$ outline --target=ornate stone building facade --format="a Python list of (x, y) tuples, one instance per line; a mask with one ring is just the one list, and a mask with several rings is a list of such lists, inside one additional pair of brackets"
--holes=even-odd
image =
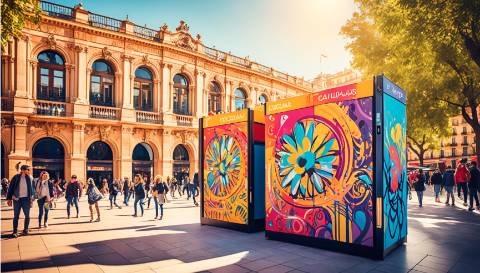
[(200, 35), (193, 36), (185, 22), (181, 21), (178, 27), (172, 30), (167, 25), (155, 30), (89, 12), (81, 6), (68, 7), (41, 1), (43, 15), (40, 25), (26, 25), (21, 38), (10, 42), (2, 51), (1, 143), (2, 153), (2, 177), (12, 177), (18, 165), (25, 163), (33, 166), (36, 173), (46, 168), (52, 176), (69, 177), (75, 173), (82, 181), (91, 176), (95, 179), (129, 177), (134, 173), (142, 173), (146, 176), (159, 174), (165, 176), (192, 174), (198, 169), (198, 119), (204, 115), (258, 105), (268, 100), (300, 95), (313, 90), (311, 83), (265, 66), (203, 45)]

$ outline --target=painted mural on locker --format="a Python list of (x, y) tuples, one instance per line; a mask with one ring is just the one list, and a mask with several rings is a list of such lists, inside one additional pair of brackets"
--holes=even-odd
[(384, 140), (384, 170), (383, 174), (384, 188), (384, 224), (385, 228), (384, 243), (384, 248), (387, 249), (399, 240), (405, 237), (407, 233), (407, 204), (406, 155), (406, 106), (388, 95), (384, 95), (384, 99)]
[(247, 148), (248, 125), (247, 122), (236, 123), (207, 128), (204, 129), (204, 150), (205, 154), (204, 167), (204, 187), (205, 191), (204, 214), (206, 218), (241, 224), (246, 224), (248, 220), (248, 185), (247, 180), (248, 174), (247, 169), (248, 165)]
[(266, 122), (266, 147), (267, 169), (266, 202), (266, 230), (351, 243), (369, 246), (373, 246), (372, 183), (372, 97), (344, 102), (333, 103), (295, 110), (268, 116)]

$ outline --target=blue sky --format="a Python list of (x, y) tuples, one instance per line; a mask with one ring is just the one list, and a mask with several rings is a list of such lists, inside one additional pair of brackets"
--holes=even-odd
[[(341, 27), (351, 16), (354, 11), (353, 0), (191, 0), (159, 0), (155, 1), (145, 0), (132, 0), (128, 1), (118, 0), (85, 0), (81, 1), (51, 0), (56, 3), (72, 6), (80, 2), (90, 11), (119, 19), (124, 19), (128, 13), (130, 21), (140, 25), (145, 25), (156, 30), (165, 22), (171, 30), (175, 28), (180, 20), (185, 20), (190, 27), (190, 32), (194, 35), (201, 34), (203, 42), (209, 46), (214, 46), (218, 49), (231, 52), (240, 57), (248, 56), (253, 60), (290, 74), (311, 79), (321, 72), (328, 73), (334, 73), (348, 67), (352, 56), (344, 49), (346, 41), (339, 33)], [(320, 56), (325, 54), (326, 58)]]

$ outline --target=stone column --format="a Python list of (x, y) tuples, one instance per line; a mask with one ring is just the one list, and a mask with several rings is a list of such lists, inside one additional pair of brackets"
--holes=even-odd
[(15, 97), (22, 98), (27, 98), (27, 78), (29, 74), (28, 72), (27, 53), (28, 44), (29, 36), (24, 36), (16, 39), (16, 54), (15, 58), (16, 66), (15, 74), (20, 76), (15, 78), (15, 86), (16, 88), (15, 93)]
[(162, 174), (164, 177), (168, 176), (172, 177), (173, 171), (173, 160), (172, 155), (174, 147), (171, 146), (174, 142), (174, 137), (172, 133), (171, 129), (164, 129), (162, 139), (162, 150), (163, 156), (159, 163), (160, 163), (162, 171)]
[(86, 176), (86, 151), (88, 147), (85, 147), (84, 138), (85, 140), (85, 123), (81, 122), (73, 122), (72, 144), (72, 148), (71, 152), (72, 152), (70, 159), (70, 169), (66, 165), (65, 172), (65, 177), (68, 178), (72, 176), (70, 175), (76, 174), (79, 179), (83, 182), (86, 182), (87, 177)]
[(87, 47), (84, 48), (80, 46), (75, 46), (74, 49), (76, 53), (76, 76), (77, 80), (76, 85), (76, 92), (71, 92), (75, 94), (75, 103), (88, 104), (89, 97), (88, 93), (89, 87), (87, 84), (87, 79), (90, 79), (91, 68), (87, 69)]
[(29, 87), (30, 92), (29, 97), (35, 99), (36, 99), (37, 94), (37, 90), (38, 86), (37, 83), (37, 79), (38, 71), (37, 73), (38, 66), (38, 62), (36, 61), (30, 61), (31, 67), (32, 78), (31, 83), (32, 85), (30, 89)]
[(200, 72), (196, 69), (195, 72), (195, 103), (196, 107), (195, 108), (195, 112), (192, 112), (192, 116), (196, 116), (198, 118), (202, 117), (203, 113), (203, 106), (202, 108), (203, 102), (203, 98), (204, 98), (203, 94), (205, 74)]
[(19, 161), (20, 165), (27, 164), (31, 165), (31, 159), (30, 154), (27, 147), (27, 128), (28, 118), (21, 116), (15, 116), (13, 120), (11, 135), (11, 151), (8, 157), (8, 164), (9, 168), (8, 173), (8, 177), (10, 178), (18, 172), (15, 167)]
[(132, 126), (123, 125), (122, 127), (121, 136), (121, 152), (120, 159), (121, 157), (120, 164), (120, 176), (121, 178), (126, 177), (124, 176), (131, 177), (132, 175), (132, 157), (131, 150), (133, 150), (132, 144), (134, 146), (134, 142), (130, 141), (132, 140), (133, 129), (134, 130)]
[(232, 92), (233, 94), (232, 88), (233, 82), (231, 81), (226, 80), (225, 83), (225, 106), (223, 109), (223, 111), (228, 112), (230, 112), (232, 108)]

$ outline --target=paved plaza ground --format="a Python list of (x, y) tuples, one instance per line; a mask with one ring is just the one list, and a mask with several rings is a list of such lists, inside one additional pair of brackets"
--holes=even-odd
[[(68, 272), (83, 273), (106, 272), (250, 272), (349, 272), (353, 273), (372, 272), (463, 272), (480, 272), (480, 214), (467, 212), (463, 206), (454, 208), (434, 203), (431, 194), (427, 194), (426, 203), (423, 208), (418, 208), (415, 195), (409, 206), (409, 220), (408, 243), (394, 252), (382, 262), (334, 252), (265, 239), (263, 233), (248, 234), (199, 224), (199, 208), (193, 206), (191, 201), (180, 199), (166, 204), (164, 220), (154, 220), (154, 209), (147, 210), (143, 218), (132, 218), (132, 206), (110, 210), (106, 200), (101, 203), (102, 222), (89, 224), (89, 213), (85, 199), (81, 199), (80, 218), (66, 219), (65, 202), (58, 203), (58, 208), (50, 212), (49, 229), (37, 230), (37, 209), (36, 202), (32, 212), (31, 235), (12, 239), (8, 238), (12, 227), (12, 211), (2, 200), (1, 246), (2, 272)], [(23, 228), (23, 218), (18, 229)]]

